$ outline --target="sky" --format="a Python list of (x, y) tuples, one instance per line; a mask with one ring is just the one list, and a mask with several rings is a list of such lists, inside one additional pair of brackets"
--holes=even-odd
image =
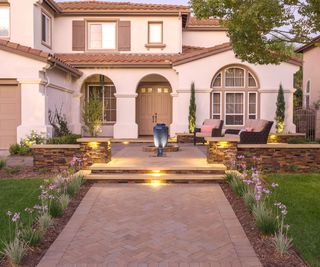
[[(111, 0), (109, 1), (116, 2), (126, 2), (143, 3), (148, 3), (165, 4), (178, 4), (186, 5), (188, 4), (188, 0), (155, 0)], [(55, 0), (58, 2), (65, 2), (62, 0)], [(67, 0), (69, 1), (71, 0)]]

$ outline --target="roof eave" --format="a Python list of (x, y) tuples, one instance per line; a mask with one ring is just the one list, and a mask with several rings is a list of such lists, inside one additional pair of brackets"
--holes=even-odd
[(76, 68), (82, 68), (80, 69), (91, 68), (100, 68), (98, 67), (107, 68), (172, 68), (172, 64), (171, 62), (169, 63), (68, 63), (71, 65)]
[(56, 14), (60, 14), (61, 13), (61, 9), (60, 8), (56, 3), (55, 1), (51, 0), (42, 0), (42, 2), (45, 2)]
[(75, 77), (79, 78), (80, 77), (84, 74), (79, 70), (72, 66), (69, 66), (69, 64), (65, 64), (53, 56), (51, 54), (48, 58), (48, 62), (52, 65), (57, 67), (63, 70), (68, 72)]

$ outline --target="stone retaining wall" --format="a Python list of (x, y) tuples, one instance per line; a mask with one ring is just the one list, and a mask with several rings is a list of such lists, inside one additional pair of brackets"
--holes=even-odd
[(70, 166), (70, 162), (71, 162), (74, 156), (80, 157), (80, 145), (34, 145), (32, 148), (33, 157), (34, 161), (34, 168), (39, 169), (44, 169), (48, 168), (53, 169), (66, 169)]
[(76, 141), (80, 144), (70, 145), (61, 145), (57, 144), (51, 145), (33, 145), (32, 150), (34, 162), (34, 168), (37, 169), (49, 168), (62, 170), (70, 167), (70, 164), (74, 156), (80, 158), (82, 162), (81, 164), (83, 168), (87, 168), (95, 163), (108, 163), (111, 159), (111, 143), (109, 139), (105, 138), (81, 138)]
[(307, 135), (299, 133), (295, 133), (293, 134), (270, 134), (268, 139), (268, 143), (287, 143), (291, 140), (296, 139), (305, 139)]
[(259, 144), (255, 145), (239, 144), (235, 140), (224, 141), (220, 138), (210, 138), (208, 147), (207, 158), (208, 163), (213, 164), (225, 164), (230, 169), (234, 168), (244, 161), (248, 167), (252, 166), (254, 161), (263, 170), (273, 172), (300, 172), (298, 173), (320, 171), (320, 144)]
[(320, 145), (314, 145), (310, 144), (306, 145), (286, 144), (267, 144), (265, 145), (238, 145), (238, 156), (243, 155), (246, 162), (248, 166), (252, 165), (254, 157), (259, 158), (258, 165), (263, 170), (274, 172), (300, 172), (298, 173), (320, 171)]

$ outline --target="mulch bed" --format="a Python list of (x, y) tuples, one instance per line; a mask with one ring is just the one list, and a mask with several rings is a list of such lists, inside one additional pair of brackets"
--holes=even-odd
[(255, 221), (253, 216), (246, 207), (242, 198), (237, 197), (230, 187), (227, 183), (219, 183), (225, 195), (232, 207), (244, 230), (258, 257), (263, 265), (267, 267), (283, 267), (308, 266), (293, 248), (289, 250), (288, 254), (282, 257), (278, 254), (273, 243), (272, 242), (272, 238), (261, 235), (256, 226)]
[[(44, 237), (43, 241), (39, 246), (30, 248), (19, 266), (24, 267), (32, 267), (37, 266), (41, 259), (45, 254), (51, 245), (62, 231), (72, 216), (82, 200), (91, 187), (93, 182), (86, 181), (81, 187), (79, 192), (73, 197), (64, 213), (61, 217), (55, 218), (53, 220), (53, 224), (46, 233)], [(7, 267), (11, 266), (10, 263), (3, 258), (0, 258), (0, 266)]]

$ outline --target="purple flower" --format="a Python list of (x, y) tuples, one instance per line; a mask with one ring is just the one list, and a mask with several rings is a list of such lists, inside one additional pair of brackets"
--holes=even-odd
[(7, 211), (6, 215), (7, 213), (7, 216), (11, 217), (12, 216), (12, 212), (11, 211)]
[(25, 208), (25, 210), (27, 213), (32, 214), (33, 213), (33, 209), (29, 208)]
[(272, 183), (271, 187), (272, 186), (274, 188), (278, 187), (279, 185), (276, 183)]
[(56, 183), (51, 183), (49, 186), (49, 190), (53, 190), (57, 187)]
[(20, 213), (15, 213), (12, 218), (12, 221), (15, 222), (19, 220), (20, 218)]

